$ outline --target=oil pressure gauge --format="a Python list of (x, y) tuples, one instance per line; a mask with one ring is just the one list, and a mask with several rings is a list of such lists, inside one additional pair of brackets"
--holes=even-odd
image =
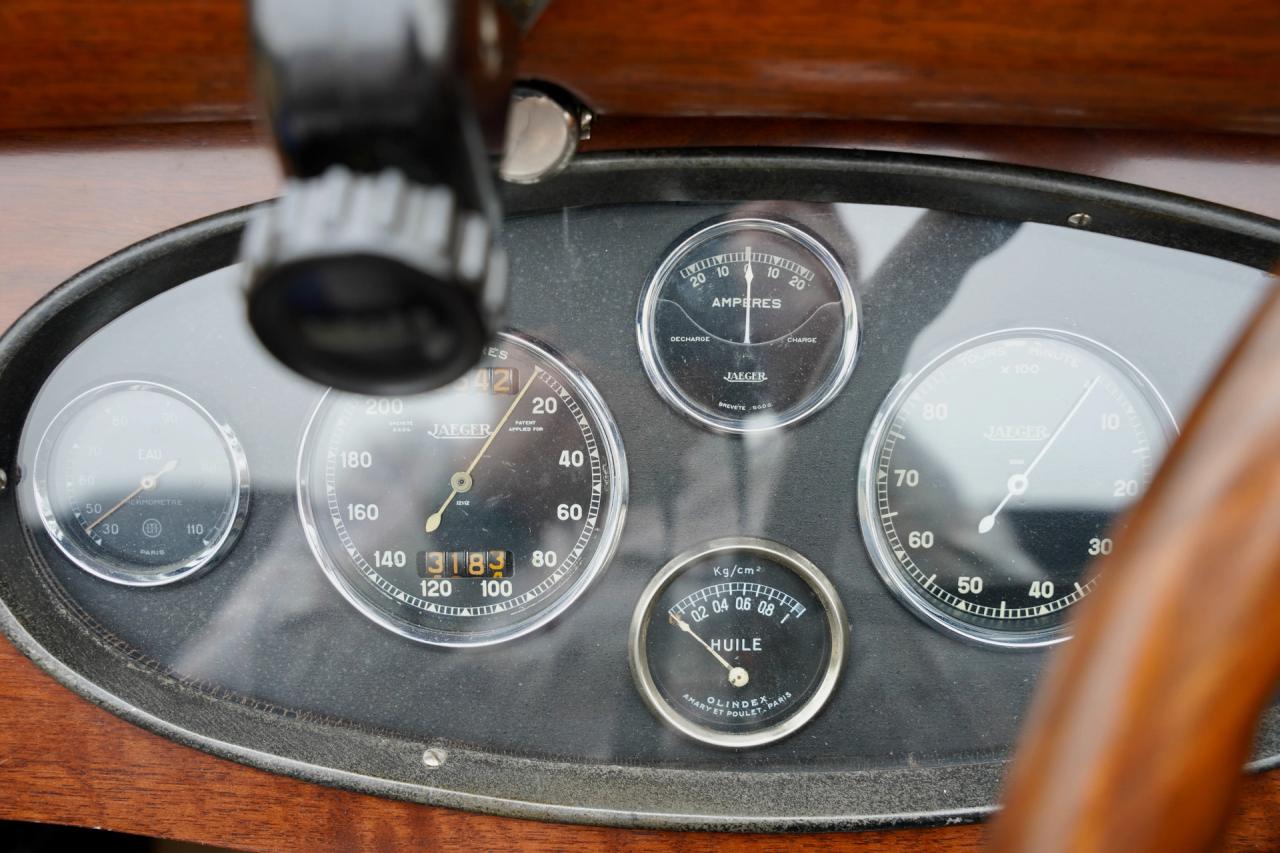
[(646, 371), (658, 392), (679, 411), (710, 429), (732, 433), (757, 432), (792, 424), (818, 411), (840, 391), (853, 369), (858, 343), (858, 308), (849, 280), (832, 253), (813, 236), (791, 225), (763, 219), (737, 219), (713, 224), (688, 237), (669, 254), (647, 286), (638, 313), (639, 346)]
[(833, 692), (843, 666), (848, 628), (844, 609), (829, 581), (815, 565), (791, 549), (760, 539), (730, 538), (711, 541), (671, 560), (648, 585), (634, 614), (629, 634), (631, 667), (640, 692), (654, 714), (685, 735), (715, 746), (743, 748), (768, 744), (796, 732), (820, 711)]

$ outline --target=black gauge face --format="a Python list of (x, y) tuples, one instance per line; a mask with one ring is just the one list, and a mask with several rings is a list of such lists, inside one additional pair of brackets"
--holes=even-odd
[(632, 664), (642, 694), (656, 714), (686, 734), (713, 745), (741, 747), (767, 743), (792, 733), (814, 716), (829, 696), (842, 665), (846, 632), (844, 612), (829, 583), (811, 563), (783, 546), (757, 540), (719, 540), (673, 560), (657, 576), (643, 597), (632, 625)]
[(102, 578), (127, 585), (151, 586), (176, 581), (211, 565), (238, 535), (247, 507), (248, 476), (243, 454), (231, 431), (218, 423), (194, 401), (171, 388), (147, 382), (116, 382), (86, 392), (63, 409), (46, 432), (37, 455), (36, 499), (44, 524), (61, 550), (83, 569)]
[(1113, 522), (1147, 488), (1173, 434), (1173, 419), (1157, 393), (1128, 362), (1095, 342), (1069, 334), (1042, 330), (1012, 330), (978, 338), (939, 357), (891, 396), (865, 451), (862, 469), (862, 522), (879, 569), (906, 601), (939, 624), (971, 638), (1001, 644), (1039, 644), (1061, 638), (1072, 607), (1093, 591), (1099, 579), (1084, 574), (1089, 561), (1112, 550)]
[(504, 333), (479, 366), (447, 388), (415, 397), (377, 398), (330, 393), (317, 410), (304, 445), (300, 471), (300, 507), (317, 557), (338, 589), (366, 615), (386, 627), (417, 640), (446, 645), (476, 645), (509, 639), (548, 621), (578, 596), (608, 560), (620, 531), (626, 499), (625, 463), (614, 424), (592, 386), (549, 352), (521, 338)]
[(710, 428), (731, 432), (747, 432), (773, 428), (795, 422), (827, 404), (849, 377), (857, 351), (857, 308), (849, 282), (832, 254), (811, 236), (791, 226), (765, 220), (744, 219), (718, 223), (695, 234), (674, 249), (650, 283), (641, 302), (639, 318), (640, 346), (646, 369), (659, 392), (680, 411)]

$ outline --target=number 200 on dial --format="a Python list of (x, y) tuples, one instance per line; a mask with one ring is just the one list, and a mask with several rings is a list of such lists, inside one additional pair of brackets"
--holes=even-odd
[(627, 497), (626, 465), (616, 427), (598, 393), (583, 376), (539, 343), (504, 332), (479, 366), (449, 387), (417, 397), (371, 398), (330, 392), (320, 404), (309, 427), (299, 464), (299, 506), (313, 551), (332, 583), (359, 611), (382, 626), (415, 640), (442, 645), (481, 645), (511, 639), (548, 622), (575, 600), (606, 565), (620, 533)]

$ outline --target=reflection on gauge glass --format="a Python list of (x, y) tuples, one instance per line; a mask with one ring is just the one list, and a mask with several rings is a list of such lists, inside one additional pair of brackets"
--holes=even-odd
[(756, 219), (738, 219), (715, 224), (693, 234), (672, 251), (649, 282), (638, 310), (639, 344), (646, 371), (660, 394), (680, 412), (715, 430), (738, 434), (789, 425), (819, 410), (839, 392), (851, 374), (858, 347), (858, 310), (850, 283), (832, 253), (809, 234), (785, 223)]
[(627, 496), (626, 464), (616, 426), (597, 392), (584, 377), (540, 344), (503, 332), (477, 368), (443, 389), (419, 396), (382, 398), (328, 393), (309, 425), (299, 465), (299, 505), (313, 551), (336, 588), (368, 618), (414, 640), (442, 645), (483, 645), (517, 637), (551, 620), (576, 599), (608, 562), (621, 531)]
[(105, 580), (132, 586), (157, 586), (186, 578), (214, 564), (235, 542), (247, 513), (249, 482), (245, 456), (233, 432), (191, 398), (171, 388), (151, 382), (123, 381), (102, 385), (79, 396), (62, 409), (44, 433), (37, 452), (33, 491), (44, 526), (61, 551), (81, 568)]
[(655, 715), (682, 733), (711, 745), (740, 748), (765, 745), (794, 733), (818, 713), (832, 693), (843, 665), (848, 630), (844, 609), (828, 579), (809, 560), (782, 545), (758, 539), (730, 538), (713, 541), (672, 559), (645, 589), (633, 618), (629, 638), (631, 668), (641, 694)]
[(1092, 592), (1099, 580), (1084, 571), (1091, 559), (1111, 552), (1115, 519), (1144, 492), (1176, 431), (1171, 413), (1157, 392), (1133, 365), (1105, 346), (1075, 334), (1043, 329), (1014, 329), (978, 337), (941, 355), (898, 387), (882, 409), (864, 451), (860, 475), (860, 513), (865, 535), (878, 569), (895, 592), (929, 620), (972, 639), (1000, 645), (1039, 645), (1063, 639), (1070, 608)]

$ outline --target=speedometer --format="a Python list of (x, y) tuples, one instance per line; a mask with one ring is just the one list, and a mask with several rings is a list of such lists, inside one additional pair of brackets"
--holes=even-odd
[(1100, 343), (1071, 333), (1041, 329), (1013, 329), (982, 336), (944, 353), (900, 386), (884, 405), (862, 457), (860, 500), (862, 524), (875, 563), (892, 590), (922, 616), (968, 638), (1000, 645), (1038, 645), (1063, 638), (1070, 609), (1095, 589), (1099, 579), (1084, 572), (1091, 559), (1111, 552), (1115, 520), (1147, 487), (1175, 431), (1171, 414), (1154, 388), (1133, 365)]
[(620, 438), (603, 401), (587, 379), (546, 348), (526, 338), (504, 332), (477, 368), (447, 388), (417, 397), (366, 397), (330, 392), (320, 404), (307, 431), (299, 466), (299, 506), (312, 548), (333, 585), (359, 610), (377, 623), (412, 639), (442, 645), (481, 645), (511, 639), (546, 623), (575, 601), (608, 562), (620, 534), (627, 497), (626, 468)]

